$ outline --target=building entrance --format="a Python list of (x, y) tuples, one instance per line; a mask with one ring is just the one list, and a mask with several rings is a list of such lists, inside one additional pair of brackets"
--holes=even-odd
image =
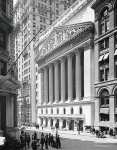
[(69, 124), (69, 130), (74, 130), (74, 120), (71, 120)]

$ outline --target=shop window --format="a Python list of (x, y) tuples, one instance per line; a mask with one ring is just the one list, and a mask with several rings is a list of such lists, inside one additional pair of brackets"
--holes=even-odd
[(108, 8), (105, 8), (100, 15), (101, 17), (99, 23), (100, 21), (99, 26), (99, 28), (100, 34), (104, 34), (105, 32), (109, 31), (109, 12)]
[(109, 114), (105, 114), (101, 113), (100, 116), (100, 121), (109, 121)]
[(105, 107), (109, 107), (109, 94), (107, 90), (105, 89), (101, 92), (100, 97), (100, 106), (101, 108)]

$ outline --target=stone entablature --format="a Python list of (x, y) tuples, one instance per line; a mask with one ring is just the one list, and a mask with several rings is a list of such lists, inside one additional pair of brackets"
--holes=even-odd
[(75, 47), (75, 45), (79, 44), (79, 48), (82, 47), (87, 47), (87, 43), (88, 45), (90, 44), (91, 46), (92, 41), (87, 39), (93, 39), (93, 35), (90, 34), (90, 31), (92, 34), (94, 30), (94, 26), (92, 22), (83, 22), (85, 23), (76, 24), (65, 26), (61, 26), (57, 28), (56, 27), (50, 35), (49, 34), (47, 41), (46, 39), (42, 45), (40, 50), (38, 50), (38, 53), (36, 57), (36, 61), (37, 61), (39, 65), (43, 65), (44, 62), (45, 65), (45, 61), (43, 62), (43, 59), (44, 61), (46, 57), (46, 61), (49, 61), (50, 57), (51, 59), (53, 54), (53, 58), (54, 58), (56, 54), (55, 54), (56, 52), (58, 57), (61, 54), (60, 49), (58, 53), (58, 48), (65, 46), (64, 47), (66, 48), (61, 48), (62, 54), (64, 54), (66, 50), (67, 51), (68, 51)]
[(66, 22), (71, 18), (77, 14), (75, 13), (77, 13), (81, 10), (87, 5), (91, 3), (93, 0), (78, 0), (80, 1), (76, 1), (67, 11), (64, 12), (66, 13), (61, 14), (63, 15), (59, 17), (52, 25), (53, 26), (48, 27), (45, 31), (40, 34), (39, 33), (39, 37), (38, 35), (35, 42), (35, 49), (37, 49), (37, 48), (40, 44), (41, 43), (48, 37), (51, 32), (53, 32), (53, 29), (59, 26), (61, 26), (65, 24), (65, 22)]

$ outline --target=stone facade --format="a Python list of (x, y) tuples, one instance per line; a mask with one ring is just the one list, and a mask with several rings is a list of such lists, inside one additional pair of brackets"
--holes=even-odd
[[(94, 126), (94, 66), (94, 50), (93, 46), (94, 30), (94, 26), (90, 17), (89, 22), (80, 22), (77, 18), (82, 14), (83, 8), (87, 5), (88, 9), (84, 12), (87, 13), (86, 11), (91, 11), (90, 4), (91, 6), (91, 1), (87, 4), (88, 3), (83, 4), (83, 2), (77, 4), (77, 9), (74, 5), (74, 9), (65, 16), (63, 14), (63, 24), (60, 19), (57, 23), (52, 26), (53, 29), (48, 30), (44, 36), (44, 32), (38, 42), (38, 37), (35, 44), (36, 59), (35, 59), (38, 64), (40, 83), (41, 89), (37, 107), (38, 110), (37, 115), (37, 121), (41, 127), (54, 128), (56, 127), (60, 129), (71, 130), (75, 131), (78, 129), (82, 131), (93, 126)], [(76, 12), (80, 6), (82, 12)], [(75, 17), (78, 23), (73, 24), (72, 20), (75, 21)], [(93, 10), (92, 15), (93, 17)]]
[(14, 55), (13, 34), (13, 1), (11, 0), (7, 1), (1, 0), (0, 3), (0, 134), (7, 135), (5, 134), (9, 133), (14, 136), (15, 136), (14, 132), (17, 125), (17, 118), (16, 113), (17, 115), (16, 108), (16, 102), (17, 92), (16, 90), (19, 86), (19, 84), (17, 80), (17, 76), (16, 72), (17, 70), (15, 64), (13, 64), (14, 58), (13, 53)]
[(117, 6), (116, 1), (112, 0), (106, 0), (101, 1), (96, 1), (92, 6), (92, 7), (95, 11), (95, 30), (96, 28), (95, 40), (95, 89), (96, 96), (95, 103), (95, 127), (102, 130), (108, 131), (115, 128), (117, 133), (117, 122), (116, 101), (117, 103), (116, 90), (117, 82), (116, 77), (117, 79), (116, 70), (116, 26)]

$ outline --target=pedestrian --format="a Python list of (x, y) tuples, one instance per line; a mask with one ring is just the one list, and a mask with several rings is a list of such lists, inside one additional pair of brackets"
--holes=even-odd
[(49, 142), (48, 137), (48, 133), (45, 137), (45, 149), (48, 150), (48, 144)]
[(57, 133), (56, 138), (57, 148), (61, 148), (61, 144), (60, 137)]
[(31, 143), (32, 150), (37, 150), (37, 143), (35, 139), (33, 139), (32, 141), (32, 145)]
[(22, 150), (24, 150), (25, 146), (25, 135), (24, 131), (21, 131), (20, 137), (21, 149)]
[(30, 141), (31, 141), (29, 133), (27, 133), (26, 138), (26, 142), (29, 149), (30, 146)]
[(38, 133), (34, 132), (34, 140), (37, 140), (37, 134)]
[(41, 150), (43, 150), (44, 145), (45, 141), (44, 135), (42, 131), (40, 142), (41, 146)]
[(51, 133), (49, 133), (48, 141), (49, 147), (51, 144)]

